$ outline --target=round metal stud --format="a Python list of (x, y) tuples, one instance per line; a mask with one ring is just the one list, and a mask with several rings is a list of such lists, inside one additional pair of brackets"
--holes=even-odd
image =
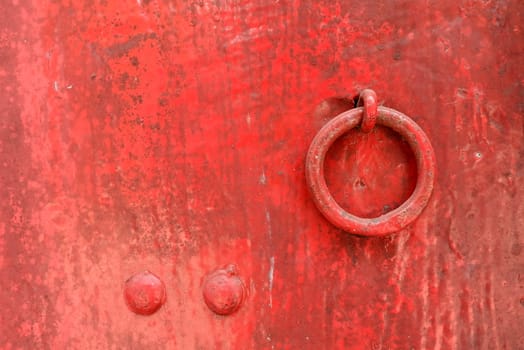
[(203, 288), (203, 297), (206, 304), (214, 313), (221, 315), (229, 315), (235, 312), (240, 308), (246, 297), (246, 289), (241, 279), (239, 278), (237, 268), (233, 265), (228, 265), (227, 267), (214, 271), (205, 278)]
[(125, 282), (124, 295), (125, 300), (130, 310), (141, 315), (150, 315), (156, 312), (164, 303), (166, 299), (166, 294), (165, 285), (159, 277), (148, 271), (144, 271), (131, 277)]

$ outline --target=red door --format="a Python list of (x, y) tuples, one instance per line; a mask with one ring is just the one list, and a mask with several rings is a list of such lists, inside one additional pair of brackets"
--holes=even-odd
[[(519, 0), (372, 1), (224, 0), (174, 1), (71, 1), (8, 0), (0, 2), (0, 198), (0, 349), (523, 349), (524, 266), (522, 232), (524, 226), (523, 5)], [(397, 110), (421, 127), (434, 151), (433, 192), (412, 221), (402, 223), (399, 232), (371, 237), (360, 231), (350, 232), (325, 214), (306, 182), (306, 156), (316, 134), (340, 113), (353, 108), (360, 92), (367, 87), (377, 92), (378, 124), (368, 133), (361, 131), (362, 107), (351, 130), (333, 141), (320, 168), (330, 196), (346, 212), (369, 222), (388, 217), (417, 193), (420, 177), (428, 175), (410, 138), (381, 121), (384, 106)]]

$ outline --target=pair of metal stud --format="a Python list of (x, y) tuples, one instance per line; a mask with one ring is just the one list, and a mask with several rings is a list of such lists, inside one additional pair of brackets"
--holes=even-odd
[[(233, 265), (228, 265), (212, 272), (203, 280), (202, 294), (205, 304), (215, 313), (219, 315), (229, 315), (237, 311), (241, 306), (246, 297), (246, 290), (244, 284), (238, 275), (237, 268)], [(144, 315), (151, 315), (158, 311), (166, 301), (167, 297), (166, 288), (164, 282), (156, 275), (146, 270), (146, 271), (133, 275), (125, 282), (124, 289), (124, 298), (129, 309), (137, 314)]]

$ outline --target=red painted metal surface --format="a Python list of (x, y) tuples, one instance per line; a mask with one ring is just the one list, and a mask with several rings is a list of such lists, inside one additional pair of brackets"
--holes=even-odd
[[(309, 189), (318, 208), (328, 220), (336, 226), (350, 233), (366, 236), (380, 236), (400, 231), (415, 220), (421, 213), (426, 206), (432, 194), (436, 170), (434, 152), (430, 142), (423, 130), (412, 120), (400, 112), (384, 107), (378, 108), (378, 112), (369, 112), (365, 104), (365, 107), (352, 109), (337, 116), (324, 126), (317, 134), (312, 142), (308, 152), (305, 167)], [(378, 114), (378, 124), (386, 126), (398, 132), (411, 147), (417, 163), (418, 178), (415, 188), (409, 198), (397, 208), (392, 210), (386, 209), (384, 214), (378, 217), (368, 218), (363, 218), (350, 214), (337, 203), (330, 193), (325, 180), (324, 171), (324, 163), (326, 155), (329, 149), (338, 138), (357, 126), (361, 126), (361, 129), (373, 127)], [(365, 99), (369, 97), (373, 101), (377, 97), (365, 90), (361, 95)], [(371, 130), (361, 130), (366, 133)]]
[[(522, 232), (524, 226), (523, 5), (522, 0), (348, 1), (239, 0), (235, 1), (160, 1), (7, 0), (0, 2), (0, 269), (0, 349), (522, 349), (524, 315)], [(379, 103), (409, 115), (426, 133), (434, 148), (438, 171), (432, 196), (424, 212), (408, 228), (387, 237), (360, 238), (336, 228), (321, 215), (310, 196), (304, 174), (306, 152), (315, 135), (330, 119), (354, 106), (354, 97), (365, 88), (376, 90)], [(344, 210), (364, 218), (377, 217), (402, 205), (415, 189), (418, 173), (411, 147), (394, 131), (377, 125), (367, 134), (355, 128), (336, 141), (326, 154), (324, 173), (329, 191)], [(236, 264), (248, 295), (235, 313), (221, 317), (208, 308), (203, 297), (206, 275), (225, 264)], [(140, 315), (130, 311), (123, 296), (127, 278), (147, 269), (164, 281), (167, 300), (153, 315)]]

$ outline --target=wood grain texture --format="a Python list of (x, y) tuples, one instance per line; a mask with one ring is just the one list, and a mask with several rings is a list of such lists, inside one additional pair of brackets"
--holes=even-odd
[[(8, 0), (0, 2), (0, 231), (0, 349), (14, 349), (515, 349), (524, 348), (524, 268), (522, 232), (524, 226), (523, 5), (519, 0), (365, 1), (232, 0), (165, 1)], [(376, 90), (380, 103), (411, 116), (427, 133), (435, 149), (438, 172), (434, 194), (426, 210), (409, 229), (387, 238), (362, 239), (334, 229), (317, 211), (307, 191), (304, 175), (304, 157), (315, 134), (331, 117), (352, 106), (352, 99), (363, 87)], [(412, 192), (416, 171), (410, 151), (397, 135), (380, 128), (365, 136), (354, 133), (336, 143), (326, 160), (326, 176), (336, 199), (349, 211), (366, 217), (400, 204)], [(236, 314), (224, 317), (213, 314), (202, 300), (202, 281), (210, 271), (234, 263), (248, 290), (247, 300)], [(167, 302), (152, 316), (137, 316), (127, 308), (122, 294), (125, 280), (144, 269), (160, 277), (166, 285)]]

